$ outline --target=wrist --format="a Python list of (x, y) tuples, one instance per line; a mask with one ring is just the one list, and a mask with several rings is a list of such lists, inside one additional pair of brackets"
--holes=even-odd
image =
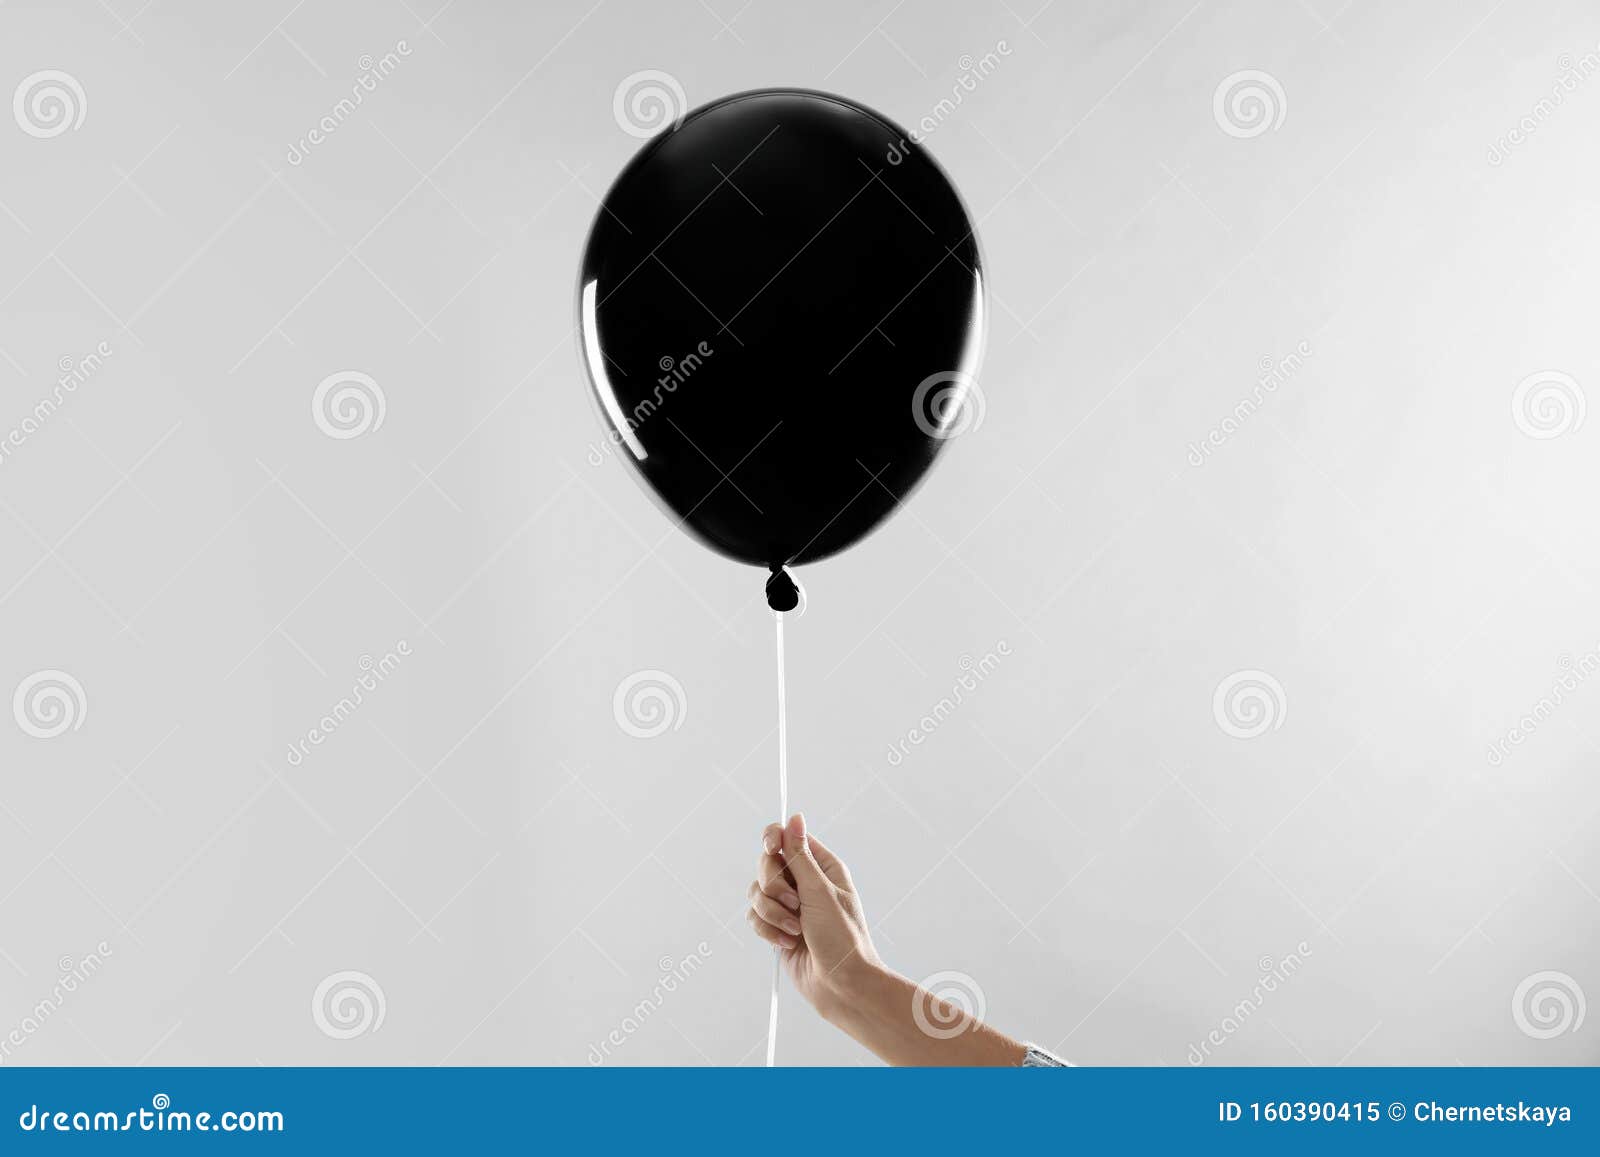
[(1021, 1066), (1025, 1055), (1025, 1046), (935, 996), (904, 976), (875, 960), (862, 962), (859, 968), (836, 970), (844, 978), (818, 1010), (831, 1023), (890, 1065)]
[(855, 1037), (865, 1023), (876, 1017), (876, 1011), (885, 1001), (886, 993), (898, 975), (880, 961), (856, 955), (834, 969), (816, 1002), (817, 1012), (831, 1024)]

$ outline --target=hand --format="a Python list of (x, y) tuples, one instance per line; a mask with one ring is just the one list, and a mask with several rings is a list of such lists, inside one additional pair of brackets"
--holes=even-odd
[(806, 832), (803, 816), (795, 814), (786, 825), (770, 824), (763, 833), (763, 850), (747, 893), (751, 906), (746, 916), (758, 936), (779, 948), (792, 983), (819, 1013), (889, 1064), (900, 1065), (1016, 1066), (1022, 1063), (1025, 1046), (883, 965), (871, 941), (859, 897), (847, 866), (820, 841)]
[(747, 894), (752, 905), (746, 915), (757, 935), (782, 949), (784, 965), (795, 987), (823, 1017), (830, 1017), (841, 1001), (848, 1000), (860, 976), (883, 967), (869, 936), (861, 904), (847, 866), (819, 840), (807, 834), (803, 816), (796, 813), (786, 825), (770, 824), (763, 833), (763, 851)]

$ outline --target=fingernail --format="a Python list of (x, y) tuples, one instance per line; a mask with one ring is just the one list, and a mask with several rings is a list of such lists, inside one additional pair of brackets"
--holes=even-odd
[(799, 935), (801, 931), (801, 927), (797, 920), (790, 919), (785, 919), (782, 923), (781, 927), (792, 935)]
[(763, 835), (763, 846), (766, 853), (771, 854), (777, 851), (778, 843), (775, 837), (769, 834)]
[(791, 836), (798, 839), (803, 839), (806, 833), (805, 823), (804, 818), (802, 813), (796, 813), (790, 820), (788, 824), (788, 831)]
[(798, 941), (791, 937), (780, 934), (779, 940), (783, 948), (788, 949), (794, 949), (797, 945)]
[(795, 894), (786, 892), (779, 897), (781, 902), (786, 906), (793, 911), (800, 911), (800, 900)]

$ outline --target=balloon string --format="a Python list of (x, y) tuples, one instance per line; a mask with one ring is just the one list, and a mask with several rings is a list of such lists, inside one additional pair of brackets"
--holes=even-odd
[[(783, 622), (783, 612), (775, 612), (776, 661), (778, 702), (778, 768), (780, 824), (786, 823), (788, 812), (786, 701)], [(781, 981), (782, 949), (775, 946), (768, 1023), (766, 1059), (767, 1068), (774, 1067), (776, 1042), (779, 986)]]

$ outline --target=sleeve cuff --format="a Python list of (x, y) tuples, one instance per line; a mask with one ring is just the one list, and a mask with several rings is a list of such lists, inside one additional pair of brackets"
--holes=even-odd
[(1025, 1054), (1020, 1067), (1074, 1067), (1068, 1062), (1056, 1056), (1052, 1053), (1034, 1044), (1025, 1042)]

